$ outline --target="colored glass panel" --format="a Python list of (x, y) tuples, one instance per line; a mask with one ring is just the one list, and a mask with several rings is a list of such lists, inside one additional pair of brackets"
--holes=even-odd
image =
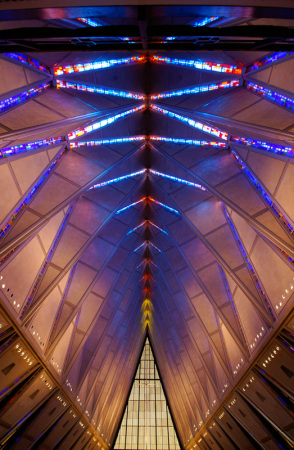
[(179, 450), (180, 447), (162, 386), (153, 354), (148, 338), (147, 337), (145, 344), (127, 404), (114, 447), (115, 450), (134, 449), (147, 450)]
[(156, 55), (151, 55), (150, 60), (154, 62), (177, 65), (187, 67), (195, 68), (195, 69), (226, 73), (241, 74), (243, 69), (240, 67), (223, 64), (210, 62), (206, 62), (198, 60), (187, 60), (175, 58), (163, 57)]
[(0, 113), (9, 110), (9, 109), (22, 103), (37, 95), (42, 93), (51, 88), (51, 83), (49, 82), (45, 82), (39, 86), (26, 90), (20, 93), (9, 98), (5, 99), (0, 102)]
[(146, 95), (142, 94), (138, 94), (124, 91), (118, 91), (113, 89), (109, 89), (100, 87), (90, 86), (84, 84), (69, 82), (67, 81), (57, 80), (57, 88), (60, 89), (62, 88), (71, 89), (87, 92), (107, 95), (111, 95), (119, 97), (128, 98), (139, 100), (144, 100), (146, 99)]
[(194, 120), (188, 117), (183, 116), (168, 110), (162, 108), (154, 104), (150, 104), (150, 109), (180, 121), (190, 126), (198, 129), (202, 131), (216, 136), (224, 140), (228, 139), (228, 133)]
[(230, 81), (225, 81), (208, 85), (194, 86), (196, 87), (187, 88), (175, 91), (166, 92), (157, 94), (150, 95), (150, 99), (153, 100), (172, 97), (185, 95), (202, 93), (220, 89), (236, 87), (239, 86), (239, 80), (234, 80)]
[(75, 73), (79, 73), (92, 70), (99, 70), (120, 65), (142, 62), (146, 61), (146, 56), (134, 56), (132, 57), (100, 61), (91, 62), (74, 65), (70, 65), (57, 67), (54, 67), (54, 73), (56, 76), (61, 75)]
[(262, 58), (250, 65), (246, 68), (246, 73), (257, 70), (269, 64), (275, 63), (281, 59), (286, 57), (294, 53), (294, 52), (289, 52), (283, 51), (285, 52), (275, 52), (266, 56)]
[(291, 110), (292, 112), (294, 109), (294, 99), (285, 96), (277, 92), (271, 90), (262, 86), (249, 81), (247, 81), (246, 84), (247, 89), (281, 106)]
[(21, 63), (44, 72), (50, 73), (50, 69), (36, 60), (26, 55), (19, 53), (4, 53), (4, 55)]
[(133, 113), (144, 110), (147, 107), (144, 105), (140, 105), (142, 106), (132, 108), (128, 110), (123, 112), (107, 118), (93, 124), (89, 125), (88, 126), (84, 128), (80, 128), (68, 134), (68, 139), (71, 140), (79, 137), (83, 135), (104, 127), (113, 123), (116, 121)]

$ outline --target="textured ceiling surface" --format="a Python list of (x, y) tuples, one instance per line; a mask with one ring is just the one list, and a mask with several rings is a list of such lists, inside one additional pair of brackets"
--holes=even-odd
[[(3, 304), (42, 359), (108, 445), (113, 445), (147, 331), (151, 341), (181, 444), (185, 448), (253, 361), (260, 349), (290, 311), (293, 286), (293, 200), (294, 178), (293, 153), (293, 60), (291, 55), (250, 68), (251, 63), (265, 59), (266, 52), (163, 52), (159, 54), (135, 52), (28, 54), (25, 64), (7, 54), (0, 59), (1, 79), (1, 102), (31, 91), (23, 100), (3, 106), (0, 122), (0, 152), (1, 288)], [(51, 71), (34, 67), (30, 60), (37, 60)], [(201, 67), (199, 61), (218, 65)], [(74, 72), (68, 67), (80, 63)], [(56, 68), (68, 66), (64, 73)], [(99, 68), (88, 65), (95, 62)]]

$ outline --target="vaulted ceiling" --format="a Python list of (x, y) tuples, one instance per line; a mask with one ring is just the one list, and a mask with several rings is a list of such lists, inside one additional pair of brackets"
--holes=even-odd
[(293, 144), (293, 57), (289, 52), (278, 58), (268, 58), (269, 51), (133, 51), (131, 43), (129, 51), (112, 52), (26, 53), (22, 59), (8, 52), (0, 58), (2, 111), (0, 123), (1, 304), (42, 361), (83, 413), (107, 445), (113, 445), (146, 333), (150, 338), (182, 447), (186, 447), (240, 379), (290, 311), (293, 303), (293, 191), (294, 187)]

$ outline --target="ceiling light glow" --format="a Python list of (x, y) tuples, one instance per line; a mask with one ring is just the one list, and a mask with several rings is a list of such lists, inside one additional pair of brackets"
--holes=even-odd
[(150, 109), (180, 121), (194, 128), (196, 128), (202, 131), (216, 136), (224, 140), (228, 140), (228, 133), (222, 131), (218, 129), (204, 124), (188, 117), (183, 116), (173, 112), (160, 107), (154, 104), (150, 104)]
[(151, 95), (149, 99), (153, 100), (172, 97), (185, 95), (202, 93), (220, 89), (236, 87), (240, 85), (240, 80), (232, 80), (230, 81), (225, 81), (208, 85), (197, 86), (189, 88), (182, 89), (180, 90), (167, 92), (156, 94)]
[(241, 75), (242, 71), (241, 67), (234, 66), (217, 63), (209, 62), (205, 62), (198, 60), (187, 60), (175, 58), (163, 57), (156, 55), (151, 55), (151, 61), (160, 63), (177, 65), (187, 67), (195, 68), (195, 69), (211, 71), (225, 73), (231, 73)]
[(54, 75), (58, 76), (66, 74), (77, 73), (93, 70), (98, 70), (113, 67), (119, 65), (129, 64), (134, 63), (143, 62), (147, 61), (145, 56), (134, 56), (132, 57), (124, 58), (120, 59), (116, 59), (101, 61), (77, 64), (78, 65), (71, 65), (56, 67), (54, 67)]
[(91, 86), (79, 83), (67, 82), (69, 81), (56, 80), (57, 86), (56, 84), (57, 89), (65, 88), (68, 89), (72, 89), (80, 91), (100, 94), (109, 95), (126, 98), (129, 98), (139, 100), (145, 100), (147, 95), (143, 94), (139, 94), (123, 91), (118, 91), (113, 89), (109, 89), (101, 87)]
[(0, 113), (6, 111), (11, 108), (20, 104), (23, 103), (31, 98), (35, 97), (37, 95), (42, 93), (51, 88), (51, 84), (50, 82), (46, 82), (36, 87), (31, 88), (9, 98), (5, 99), (4, 100), (0, 102)]
[(107, 126), (124, 117), (139, 111), (145, 110), (146, 106), (145, 104), (138, 107), (135, 107), (123, 112), (107, 118), (88, 126), (84, 128), (80, 128), (68, 134), (68, 140), (72, 140), (79, 137), (83, 135)]

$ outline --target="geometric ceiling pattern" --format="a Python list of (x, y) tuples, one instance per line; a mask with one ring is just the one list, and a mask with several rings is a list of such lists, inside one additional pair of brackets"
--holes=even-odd
[(130, 51), (50, 53), (4, 53), (0, 59), (1, 80), (0, 117), (0, 252), (1, 304), (17, 329), (107, 447), (114, 444), (146, 336), (150, 339), (172, 416), (182, 448), (189, 447), (233, 390), (290, 313), (293, 304), (294, 214), (293, 54), (289, 52), (247, 51), (135, 51), (130, 43)]

